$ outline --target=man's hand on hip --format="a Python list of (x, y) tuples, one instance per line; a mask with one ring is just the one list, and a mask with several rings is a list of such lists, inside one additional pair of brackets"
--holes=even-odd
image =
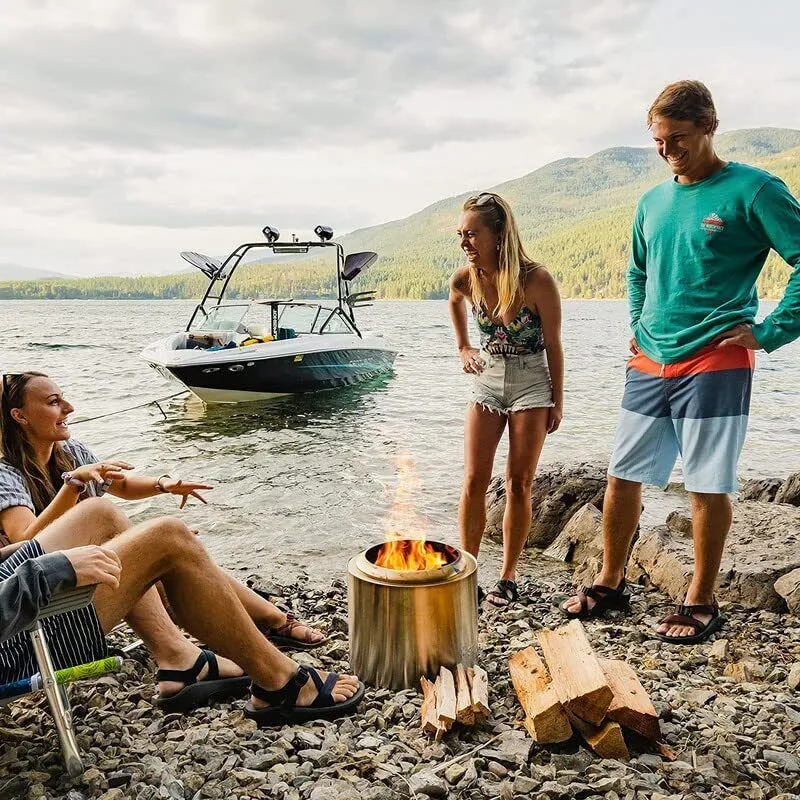
[(753, 350), (760, 350), (762, 347), (753, 334), (751, 325), (742, 323), (726, 331), (715, 340), (716, 349), (732, 346), (738, 346)]

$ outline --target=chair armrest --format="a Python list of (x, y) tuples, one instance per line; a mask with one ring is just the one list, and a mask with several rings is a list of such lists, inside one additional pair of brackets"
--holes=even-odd
[(87, 606), (91, 603), (97, 584), (92, 584), (62, 591), (54, 595), (46, 608), (42, 609), (36, 618), (40, 620)]

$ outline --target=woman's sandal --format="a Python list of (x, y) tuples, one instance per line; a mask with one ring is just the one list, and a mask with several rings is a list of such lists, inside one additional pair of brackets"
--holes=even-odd
[[(330, 673), (324, 683), (316, 670), (301, 665), (296, 673), (282, 689), (268, 692), (253, 682), (250, 689), (254, 697), (270, 705), (260, 708), (254, 707), (249, 699), (245, 705), (244, 716), (257, 722), (258, 726), (281, 726), (287, 724), (298, 724), (317, 719), (331, 720), (355, 711), (365, 692), (365, 686), (360, 681), (356, 693), (346, 700), (339, 702), (334, 701), (331, 693), (339, 678), (338, 673)], [(297, 706), (296, 702), (301, 690), (310, 678), (314, 683), (319, 694), (311, 706)]]
[(310, 629), (306, 624), (301, 622), (294, 617), (290, 612), (286, 612), (286, 622), (282, 625), (276, 628), (271, 628), (267, 630), (265, 634), (270, 641), (277, 647), (282, 648), (307, 650), (318, 647), (328, 642), (329, 637), (325, 636), (318, 640), (301, 639), (292, 635), (293, 631), (299, 627), (307, 627), (306, 637), (309, 635)]
[[(709, 605), (678, 605), (675, 613), (662, 619), (659, 624), (665, 624), (671, 626), (691, 627), (696, 633), (686, 636), (670, 636), (655, 631), (655, 635), (661, 640), (673, 644), (695, 644), (705, 641), (709, 636), (722, 628), (726, 621), (725, 617), (721, 615), (717, 602)], [(711, 618), (706, 624), (695, 618), (692, 614), (711, 614)]]
[[(584, 586), (577, 593), (581, 608), (577, 611), (569, 611), (563, 606), (571, 597), (561, 597), (557, 599), (559, 609), (567, 618), (584, 620), (602, 616), (606, 612), (611, 610), (630, 611), (630, 595), (625, 591), (627, 587), (624, 577), (616, 589), (600, 585)], [(594, 605), (590, 608), (588, 604), (589, 599), (594, 600)]]
[[(208, 705), (213, 701), (234, 697), (240, 697), (246, 694), (250, 681), (249, 676), (245, 675), (221, 678), (216, 655), (210, 650), (202, 649), (193, 667), (186, 670), (175, 670), (159, 669), (156, 674), (157, 681), (179, 682), (185, 684), (184, 688), (173, 694), (165, 696), (159, 694), (154, 701), (155, 705), (165, 713), (186, 713), (196, 708)], [(208, 664), (207, 674), (198, 681), (198, 676), (206, 664)]]
[[(505, 579), (499, 579), (494, 587), (486, 596), (486, 600), (492, 605), (497, 608), (506, 608), (516, 601), (519, 596), (518, 587), (516, 582)], [(496, 602), (493, 597), (507, 601), (505, 602)]]

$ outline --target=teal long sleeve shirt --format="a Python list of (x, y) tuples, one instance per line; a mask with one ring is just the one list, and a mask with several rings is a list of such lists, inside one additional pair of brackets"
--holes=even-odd
[[(678, 184), (673, 178), (646, 192), (639, 201), (634, 218), (631, 251), (627, 277), (631, 328), (642, 351), (658, 363), (673, 363), (685, 359), (737, 324), (753, 324), (753, 334), (767, 353), (800, 337), (800, 205), (780, 179), (760, 169), (730, 161), (714, 175), (693, 184)], [(775, 310), (759, 324), (754, 324), (758, 306), (756, 283), (771, 248), (793, 268), (783, 298)]]

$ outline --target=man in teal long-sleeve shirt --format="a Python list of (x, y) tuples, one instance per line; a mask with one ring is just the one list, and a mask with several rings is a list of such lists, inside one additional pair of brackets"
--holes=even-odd
[[(647, 120), (658, 152), (672, 170), (673, 178), (647, 191), (638, 203), (633, 226), (628, 285), (632, 338), (625, 390), (604, 503), (604, 561), (596, 581), (561, 606), (566, 615), (584, 618), (629, 605), (623, 573), (640, 514), (642, 483), (665, 486), (678, 455), (682, 456), (685, 485), (692, 502), (695, 571), (683, 603), (657, 626), (657, 636), (672, 643), (693, 643), (704, 640), (724, 623), (713, 593), (732, 516), (729, 494), (737, 489), (737, 465), (747, 427), (755, 349), (770, 352), (800, 337), (800, 205), (780, 179), (760, 169), (720, 159), (714, 151), (713, 139), (718, 123), (712, 95), (700, 81), (681, 81), (667, 86), (651, 106)], [(793, 268), (785, 294), (776, 309), (760, 323), (754, 324), (758, 305), (756, 281), (772, 248)]]

